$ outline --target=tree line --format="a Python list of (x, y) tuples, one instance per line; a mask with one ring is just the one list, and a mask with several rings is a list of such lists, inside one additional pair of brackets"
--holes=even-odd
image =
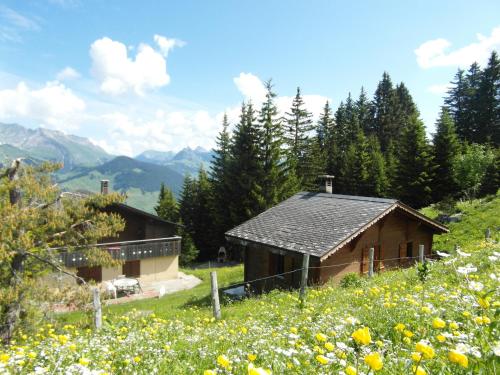
[(162, 186), (156, 210), (160, 216), (182, 224), (183, 246), (182, 262), (213, 259), (224, 240), (225, 231), (251, 218), (300, 191), (319, 191), (318, 175), (325, 174), (334, 175), (333, 193), (396, 198), (417, 209), (434, 202), (495, 193), (500, 185), (500, 62), (497, 53), (493, 51), (484, 70), (476, 62), (466, 71), (459, 69), (444, 100), (432, 139), (428, 139), (416, 104), (404, 82), (394, 84), (388, 73), (384, 73), (371, 99), (362, 87), (357, 98), (349, 94), (334, 112), (330, 103), (326, 102), (317, 122), (313, 122), (311, 113), (307, 109), (299, 87), (290, 109), (281, 116), (275, 103), (276, 95), (271, 81), (266, 82), (266, 98), (258, 109), (250, 102), (242, 104), (239, 120), (230, 133), (228, 117), (224, 116), (222, 130), (218, 136), (212, 165), (209, 171), (200, 169), (197, 177), (186, 176), (178, 203), (166, 187)]

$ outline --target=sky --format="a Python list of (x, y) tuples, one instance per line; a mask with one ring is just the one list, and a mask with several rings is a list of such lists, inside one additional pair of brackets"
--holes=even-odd
[(16, 123), (33, 128), (40, 126), (86, 137), (110, 153), (134, 156), (145, 150), (176, 151), (186, 146), (212, 148), (221, 126), (223, 113), (227, 112), (233, 125), (237, 122), (241, 102), (250, 100), (258, 106), (264, 95), (263, 83), (272, 78), (280, 111), (286, 111), (299, 85), (309, 110), (317, 117), (327, 99), (335, 109), (350, 91), (357, 98), (362, 85), (371, 97), (384, 71), (389, 73), (394, 83), (404, 81), (413, 96), (430, 136), (446, 90), (458, 68), (466, 68), (475, 60), (484, 66), (491, 51), (500, 51), (500, 1), (371, 1), (289, 0), (219, 1), (31, 0), (0, 0), (0, 122)]

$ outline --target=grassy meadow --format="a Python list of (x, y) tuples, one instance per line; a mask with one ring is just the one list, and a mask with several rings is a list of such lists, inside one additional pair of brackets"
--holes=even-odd
[[(297, 292), (278, 291), (239, 302), (226, 303), (222, 306), (223, 318), (220, 322), (212, 319), (208, 296), (208, 270), (191, 271), (205, 282), (194, 289), (155, 299), (106, 308), (103, 330), (96, 332), (87, 327), (88, 321), (80, 314), (67, 314), (56, 321), (39, 327), (35, 333), (20, 333), (17, 341), (0, 353), (0, 372), (24, 374), (37, 373), (98, 374), (331, 374), (494, 374), (498, 372), (500, 351), (498, 319), (499, 310), (500, 246), (493, 241), (484, 241), (484, 229), (500, 227), (498, 215), (500, 200), (498, 196), (493, 199), (460, 204), (464, 220), (451, 226), (451, 233), (438, 239), (435, 248), (453, 253), (440, 261), (430, 262), (427, 269), (416, 267), (379, 274), (371, 279), (361, 279), (354, 285), (344, 288), (332, 285), (309, 289), (305, 306), (300, 308)], [(220, 286), (241, 280), (242, 267), (218, 269)], [(456, 242), (462, 248), (456, 253), (452, 251)], [(425, 212), (432, 215), (432, 207)]]

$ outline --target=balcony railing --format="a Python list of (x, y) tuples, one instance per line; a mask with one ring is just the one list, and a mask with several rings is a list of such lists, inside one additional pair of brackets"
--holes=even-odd
[[(97, 247), (109, 252), (114, 259), (118, 259), (123, 261), (144, 259), (148, 258), (179, 255), (181, 251), (181, 237), (177, 237), (162, 238), (143, 240), (119, 242), (99, 244), (93, 245), (88, 247)], [(88, 265), (85, 251), (78, 250), (76, 251), (60, 253), (60, 261), (67, 267), (79, 267)]]

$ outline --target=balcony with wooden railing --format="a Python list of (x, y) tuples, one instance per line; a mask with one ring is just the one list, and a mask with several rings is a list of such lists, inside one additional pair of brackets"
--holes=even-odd
[[(114, 259), (125, 261), (132, 260), (137, 260), (156, 257), (172, 256), (179, 255), (181, 250), (181, 237), (176, 236), (174, 237), (162, 238), (142, 240), (118, 242), (89, 245), (87, 247), (98, 248), (103, 250), (109, 252)], [(88, 265), (87, 258), (84, 250), (77, 250), (75, 251), (59, 253), (60, 261), (67, 267), (80, 267)]]

